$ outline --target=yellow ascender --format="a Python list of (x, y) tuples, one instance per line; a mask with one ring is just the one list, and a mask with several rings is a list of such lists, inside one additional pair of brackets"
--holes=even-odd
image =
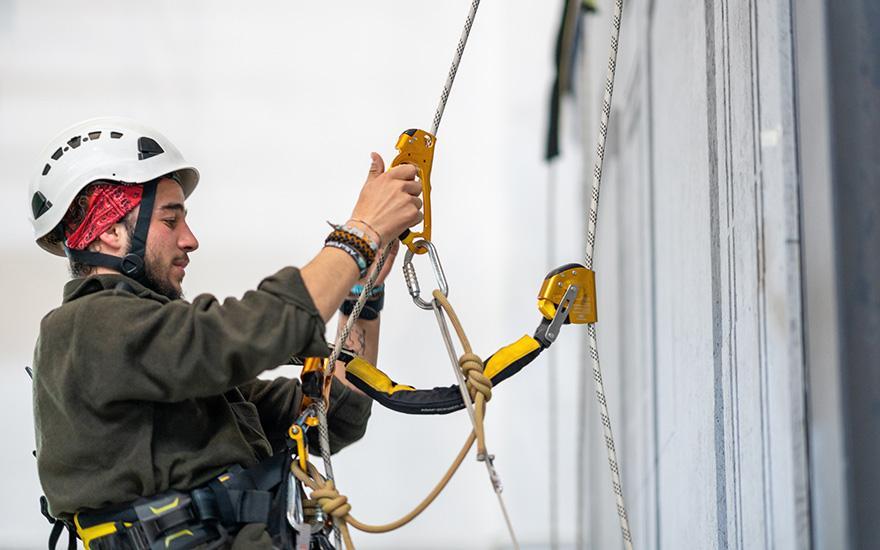
[(435, 136), (425, 131), (416, 129), (410, 129), (403, 132), (398, 139), (396, 146), (398, 154), (392, 162), (391, 168), (402, 164), (410, 164), (416, 167), (419, 180), (422, 185), (422, 195), (424, 216), (422, 230), (417, 233), (406, 229), (400, 237), (401, 241), (415, 254), (423, 254), (427, 252), (427, 248), (419, 246), (414, 241), (425, 240), (431, 242), (431, 215), (430, 198), (431, 186), (430, 182), (435, 144), (436, 140)]
[(573, 263), (564, 265), (550, 272), (545, 278), (538, 294), (538, 308), (544, 319), (536, 334), (538, 340), (548, 345), (554, 341), (562, 324), (584, 324), (597, 322), (595, 273), (580, 264)]

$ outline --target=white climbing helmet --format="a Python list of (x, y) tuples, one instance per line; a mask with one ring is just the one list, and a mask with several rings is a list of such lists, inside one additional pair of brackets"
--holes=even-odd
[(63, 131), (51, 141), (41, 155), (39, 167), (29, 186), (29, 218), (33, 226), (36, 242), (44, 249), (58, 256), (65, 256), (60, 239), (47, 239), (62, 220), (76, 195), (92, 182), (106, 180), (128, 183), (144, 183), (174, 172), (187, 198), (195, 188), (199, 180), (199, 171), (185, 160), (176, 147), (162, 134), (136, 121), (120, 117), (103, 117), (83, 121)]

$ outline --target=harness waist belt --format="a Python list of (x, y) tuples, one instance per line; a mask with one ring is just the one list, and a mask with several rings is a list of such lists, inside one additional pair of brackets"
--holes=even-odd
[(287, 497), (277, 498), (279, 490), (283, 491), (290, 460), (289, 452), (280, 452), (248, 470), (236, 467), (205, 485), (187, 492), (169, 491), (156, 496), (139, 499), (126, 506), (95, 512), (81, 512), (74, 515), (74, 522), (78, 536), (82, 539), (86, 550), (180, 550), (192, 548), (206, 542), (221, 540), (236, 532), (247, 523), (263, 523), (280, 528), (281, 522), (275, 520), (273, 511), (277, 505), (284, 505)]

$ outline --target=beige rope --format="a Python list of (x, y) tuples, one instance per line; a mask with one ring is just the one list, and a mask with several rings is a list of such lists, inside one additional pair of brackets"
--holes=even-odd
[(485, 435), (483, 422), (485, 414), (485, 404), (491, 397), (491, 381), (483, 374), (484, 366), (482, 360), (474, 354), (459, 318), (445, 295), (438, 290), (433, 290), (433, 297), (447, 315), (461, 343), (464, 353), (459, 360), (459, 364), (465, 377), (468, 390), (471, 397), (474, 401), (475, 417), (475, 423), (474, 430), (476, 434), (478, 457), (485, 457), (486, 453)]
[(471, 432), (466, 441), (451, 465), (440, 480), (426, 497), (411, 511), (396, 521), (380, 525), (371, 525), (363, 523), (350, 515), (351, 506), (347, 502), (347, 497), (341, 495), (335, 487), (333, 480), (326, 480), (311, 463), (308, 463), (308, 473), (304, 472), (299, 466), (297, 462), (292, 462), (291, 471), (296, 478), (312, 490), (310, 496), (313, 501), (305, 500), (303, 505), (306, 509), (310, 508), (315, 500), (325, 513), (333, 517), (340, 529), (347, 550), (355, 550), (348, 528), (348, 524), (362, 532), (381, 533), (392, 531), (409, 523), (424, 511), (436, 498), (448, 484), (466, 456), (476, 439), (475, 433)]
[(448, 484), (462, 463), (472, 445), (477, 441), (479, 454), (484, 457), (486, 452), (483, 422), (485, 414), (485, 405), (491, 397), (492, 382), (483, 372), (484, 366), (482, 361), (473, 351), (457, 315), (448, 300), (439, 290), (434, 290), (434, 297), (450, 319), (465, 352), (458, 361), (465, 377), (467, 389), (475, 404), (476, 428), (470, 434), (453, 462), (439, 481), (427, 496), (411, 511), (396, 521), (380, 525), (370, 525), (359, 521), (350, 514), (351, 507), (346, 496), (340, 494), (332, 479), (325, 479), (311, 462), (307, 464), (307, 472), (303, 471), (295, 460), (291, 466), (291, 472), (297, 479), (311, 489), (310, 499), (304, 500), (304, 507), (308, 515), (315, 515), (311, 511), (316, 504), (328, 515), (334, 519), (334, 523), (339, 529), (347, 550), (355, 550), (348, 527), (349, 525), (363, 532), (376, 533), (388, 532), (406, 525), (418, 516), (432, 503)]

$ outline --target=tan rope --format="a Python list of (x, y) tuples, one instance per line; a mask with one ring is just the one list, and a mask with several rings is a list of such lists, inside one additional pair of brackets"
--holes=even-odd
[(341, 531), (347, 550), (355, 550), (348, 528), (348, 524), (362, 532), (377, 533), (382, 533), (391, 531), (401, 527), (412, 521), (426, 509), (446, 487), (461, 464), (476, 439), (475, 432), (471, 432), (465, 443), (444, 475), (427, 496), (411, 511), (396, 521), (380, 525), (370, 525), (359, 521), (350, 514), (351, 507), (347, 502), (347, 497), (341, 495), (335, 487), (333, 480), (326, 480), (311, 463), (308, 463), (308, 473), (304, 472), (294, 460), (291, 466), (291, 471), (296, 478), (311, 489), (310, 500), (304, 501), (304, 507), (308, 509), (316, 502), (326, 513), (334, 518)]
[(370, 525), (359, 521), (350, 514), (351, 507), (346, 496), (340, 494), (332, 479), (325, 479), (311, 462), (307, 464), (308, 472), (303, 471), (295, 460), (291, 466), (291, 472), (297, 479), (311, 489), (310, 499), (304, 501), (304, 507), (310, 511), (317, 504), (325, 513), (334, 519), (334, 523), (339, 529), (347, 550), (355, 550), (348, 527), (349, 525), (363, 532), (376, 533), (388, 532), (406, 525), (418, 516), (432, 503), (448, 484), (462, 463), (470, 448), (477, 442), (479, 456), (485, 456), (486, 452), (484, 427), (485, 405), (491, 398), (492, 382), (483, 372), (484, 365), (482, 360), (473, 352), (462, 325), (450, 303), (439, 290), (434, 290), (434, 298), (450, 319), (465, 352), (458, 361), (465, 378), (467, 390), (475, 404), (475, 430), (471, 432), (455, 459), (443, 476), (427, 496), (411, 511), (396, 521), (380, 525)]
[(474, 354), (459, 318), (445, 295), (438, 290), (433, 290), (433, 297), (447, 315), (460, 341), (464, 352), (459, 360), (459, 364), (465, 377), (468, 390), (471, 397), (474, 401), (475, 417), (475, 423), (474, 430), (476, 434), (478, 456), (484, 458), (486, 454), (486, 448), (484, 426), (483, 422), (485, 414), (485, 404), (491, 397), (491, 381), (483, 374), (484, 366), (482, 360)]

